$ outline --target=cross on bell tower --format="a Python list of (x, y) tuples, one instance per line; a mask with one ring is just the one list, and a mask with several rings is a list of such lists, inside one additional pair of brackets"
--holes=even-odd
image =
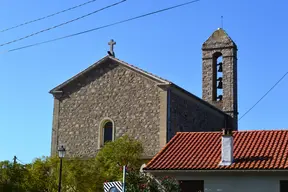
[(218, 28), (203, 44), (202, 49), (202, 99), (210, 103), (226, 113), (232, 117), (233, 117), (233, 129), (238, 131), (238, 110), (237, 87), (237, 45), (233, 41), (222, 28)]
[(110, 46), (110, 51), (108, 51), (108, 54), (113, 57), (115, 57), (114, 49), (114, 45), (116, 45), (116, 43), (112, 38), (109, 43), (108, 41), (108, 45)]

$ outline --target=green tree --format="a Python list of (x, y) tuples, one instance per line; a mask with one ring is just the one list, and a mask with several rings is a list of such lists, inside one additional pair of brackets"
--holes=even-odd
[(14, 163), (7, 161), (4, 161), (0, 162), (0, 191), (8, 191), (6, 192), (12, 191), (16, 191), (20, 192), (25, 191), (25, 190), (22, 185), (23, 182), (25, 177), (28, 173), (24, 166), (16, 163)]
[[(83, 160), (81, 159), (74, 158), (72, 159), (63, 159), (62, 176), (62, 191), (82, 192), (86, 192), (95, 191), (95, 180), (97, 180), (97, 168), (94, 159)], [(58, 157), (43, 157), (35, 159), (31, 165), (27, 169), (29, 173), (26, 177), (24, 185), (26, 190), (30, 192), (56, 192), (58, 188), (59, 175), (60, 163)]]
[(58, 159), (56, 158), (42, 157), (40, 158), (36, 158), (32, 163), (25, 166), (26, 171), (27, 170), (28, 174), (25, 175), (24, 182), (22, 183), (23, 189), (24, 187), (26, 191), (33, 192), (52, 192), (56, 191), (57, 187), (57, 178), (54, 172), (55, 172), (55, 168), (57, 168)]
[(10, 162), (8, 161), (4, 161), (0, 162), (0, 191), (7, 191), (12, 190), (12, 185), (13, 185), (11, 180), (12, 174), (12, 166)]
[(96, 164), (99, 169), (99, 175), (98, 186), (102, 186), (98, 190), (103, 190), (103, 183), (106, 181), (122, 181), (122, 168), (125, 164), (128, 168), (128, 170), (139, 170), (142, 163), (141, 156), (143, 152), (143, 148), (141, 142), (133, 139), (126, 135), (117, 139), (113, 142), (107, 142), (103, 148), (99, 152), (96, 157)]
[(97, 187), (96, 185), (98, 180), (99, 180), (99, 170), (98, 166), (97, 166), (94, 158), (90, 159), (82, 160), (84, 159), (73, 158), (75, 159), (65, 160), (63, 163), (63, 191), (84, 192), (92, 192), (96, 191)]
[[(62, 185), (62, 192), (103, 192), (103, 185), (105, 181), (122, 181), (122, 168), (125, 164), (128, 170), (127, 177), (127, 192), (157, 192), (164, 187), (166, 192), (177, 192), (177, 183), (168, 178), (163, 179), (158, 181), (144, 174), (140, 173), (140, 168), (143, 162), (140, 157), (143, 153), (143, 149), (141, 143), (127, 136), (120, 137), (113, 142), (107, 142), (103, 148), (98, 153), (96, 158), (86, 159), (73, 158), (69, 159), (65, 158), (63, 160)], [(20, 192), (57, 192), (59, 176), (59, 158), (57, 157), (45, 157), (37, 158), (30, 164), (25, 165), (15, 164), (8, 161), (0, 162), (0, 191), (11, 192), (15, 191)]]

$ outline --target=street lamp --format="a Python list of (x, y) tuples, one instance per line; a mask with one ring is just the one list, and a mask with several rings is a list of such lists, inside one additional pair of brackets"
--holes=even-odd
[(58, 150), (58, 155), (60, 159), (60, 164), (59, 179), (58, 192), (61, 192), (61, 186), (62, 172), (62, 161), (65, 155), (66, 150), (65, 149), (62, 145)]

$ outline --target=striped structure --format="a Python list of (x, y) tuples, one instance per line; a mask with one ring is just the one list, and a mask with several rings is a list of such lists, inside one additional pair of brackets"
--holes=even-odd
[[(105, 182), (104, 185), (104, 192), (122, 192), (122, 183), (121, 181), (117, 181), (115, 182)], [(118, 190), (113, 190), (111, 189), (115, 188)]]

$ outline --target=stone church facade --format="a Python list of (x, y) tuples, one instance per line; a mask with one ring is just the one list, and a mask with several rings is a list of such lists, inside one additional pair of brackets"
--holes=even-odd
[[(64, 145), (67, 151), (67, 157), (92, 157), (96, 155), (98, 150), (108, 141), (112, 141), (126, 134), (142, 142), (144, 149), (143, 158), (150, 159), (178, 132), (205, 131), (218, 131), (225, 127), (231, 127), (236, 130), (237, 126), (237, 47), (228, 35), (221, 29), (217, 29), (203, 45), (203, 100), (173, 83), (138, 68), (116, 58), (114, 53), (108, 55), (78, 74), (51, 90), (50, 92), (54, 97), (53, 123), (52, 134), (51, 155), (57, 154), (57, 149), (60, 145)], [(222, 57), (222, 71), (221, 88), (217, 70), (220, 65), (217, 61), (218, 57)], [(217, 89), (223, 89), (221, 95), (217, 95)]]

